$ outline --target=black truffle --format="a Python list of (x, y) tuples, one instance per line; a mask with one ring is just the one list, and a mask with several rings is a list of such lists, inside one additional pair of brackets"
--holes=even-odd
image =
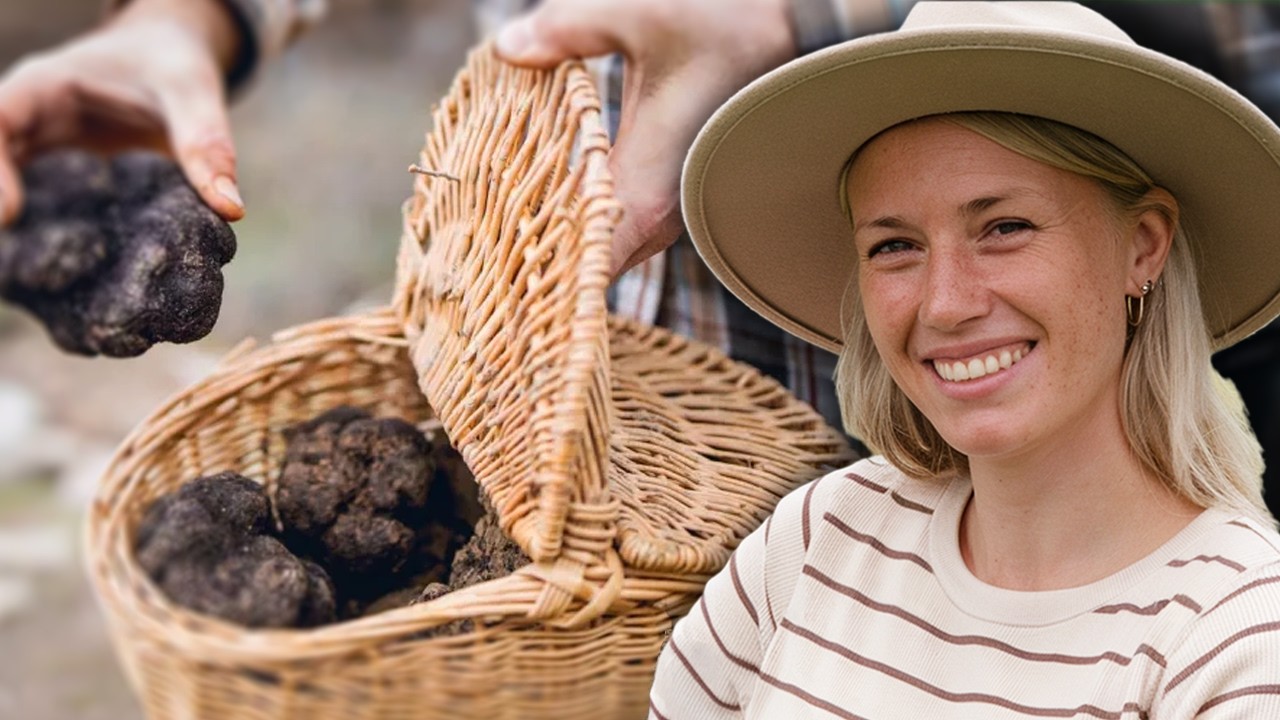
[(144, 516), (135, 541), (139, 564), (175, 604), (251, 627), (308, 627), (333, 621), (337, 612), (333, 584), (320, 566), (296, 558), (273, 535), (269, 502), (262, 488), (251, 480), (227, 471), (214, 476), (198, 478), (153, 503)]
[(457, 551), (453, 559), (448, 584), (450, 589), (457, 590), (487, 581), (507, 576), (531, 562), (520, 546), (503, 532), (497, 517), (485, 501), (487, 513), (477, 522), (472, 538)]
[[(502, 531), (496, 514), (487, 499), (481, 499), (479, 503), (484, 513), (476, 524), (473, 535), (456, 553), (453, 558), (447, 583), (436, 581), (428, 583), (418, 594), (413, 603), (424, 603), (438, 598), (450, 592), (509, 575), (530, 562), (529, 558), (519, 546)], [(467, 619), (445, 623), (422, 633), (422, 637), (454, 636), (473, 631), (474, 621)]]
[(396, 418), (373, 419), (366, 412), (343, 406), (286, 431), (286, 456), (279, 480), (276, 504), (289, 547), (323, 565), (346, 592), (370, 599), (391, 589), (428, 532), (427, 496), (435, 471), (430, 443), (413, 425)]
[(205, 337), (217, 321), (223, 288), (221, 267), (232, 259), (236, 248), (234, 233), (197, 195), (174, 162), (153, 152), (131, 152), (106, 160), (86, 152), (66, 150), (43, 155), (27, 165), (22, 174), (28, 197), (23, 214), (12, 227), (0, 230), (0, 296), (27, 309), (45, 324), (54, 340), (64, 350), (82, 355), (136, 356), (158, 342), (189, 342)]

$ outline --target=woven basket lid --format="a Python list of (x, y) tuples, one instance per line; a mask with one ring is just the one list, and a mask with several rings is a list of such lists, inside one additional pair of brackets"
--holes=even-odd
[(600, 537), (578, 538), (588, 554), (600, 549), (616, 518), (618, 509), (605, 490), (609, 418), (609, 364), (604, 290), (609, 281), (610, 239), (618, 211), (606, 165), (608, 143), (591, 79), (580, 64), (565, 64), (553, 73), (515, 68), (497, 59), (489, 45), (474, 49), (448, 95), (437, 105), (419, 162), (414, 194), (405, 210), (406, 224), (398, 266), (395, 304), (403, 316), (421, 386), (452, 440), (493, 502), (505, 529), (536, 561), (550, 561), (563, 553), (566, 525), (593, 529)]
[[(606, 303), (612, 231), (619, 214), (607, 165), (608, 142), (593, 81), (581, 63), (569, 62), (550, 72), (522, 69), (503, 63), (487, 44), (473, 51), (448, 94), (438, 105), (416, 168), (415, 193), (406, 206), (395, 299), (423, 392), (499, 514), (504, 529), (536, 561), (575, 567), (624, 564), (651, 572), (707, 573), (720, 569), (736, 542), (759, 523), (784, 493), (826, 468), (853, 458), (843, 437), (774, 381), (710, 348), (663, 331), (607, 317)], [(579, 586), (566, 576), (563, 588)]]

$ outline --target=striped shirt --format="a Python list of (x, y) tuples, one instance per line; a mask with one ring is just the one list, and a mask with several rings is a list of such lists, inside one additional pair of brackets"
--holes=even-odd
[(1154, 553), (1109, 578), (1078, 588), (1039, 592), (1012, 591), (985, 585), (969, 572), (957, 546), (959, 520), (972, 491), (967, 480), (912, 481), (877, 457), (831, 474), (790, 494), (763, 526), (744, 541), (686, 618), (679, 622), (659, 661), (649, 716), (655, 720), (739, 718), (956, 719), (1069, 718), (1160, 719), (1280, 718), (1280, 534), (1225, 511), (1208, 509)]

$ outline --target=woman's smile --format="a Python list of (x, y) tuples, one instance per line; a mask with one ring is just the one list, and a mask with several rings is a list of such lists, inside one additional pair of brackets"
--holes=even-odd
[(1032, 350), (1034, 342), (1023, 341), (1009, 344), (997, 344), (987, 350), (973, 353), (943, 350), (933, 355), (927, 362), (931, 364), (939, 377), (948, 382), (967, 382), (994, 375), (1010, 368)]

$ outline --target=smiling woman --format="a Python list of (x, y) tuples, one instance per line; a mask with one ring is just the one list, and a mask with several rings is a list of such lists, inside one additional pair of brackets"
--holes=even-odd
[[(951, 221), (931, 242), (923, 229), (877, 219), (855, 222), (860, 302), (847, 303), (848, 335), (840, 366), (842, 408), (851, 431), (915, 477), (935, 477), (981, 463), (992, 454), (964, 440), (982, 431), (976, 412), (1003, 402), (1018, 408), (1050, 446), (1077, 456), (1079, 446), (1096, 450), (1115, 443), (1157, 483), (1156, 491), (1178, 495), (1201, 507), (1225, 505), (1270, 525), (1258, 488), (1262, 457), (1243, 419), (1215, 387), (1188, 238), (1178, 221), (1178, 203), (1117, 148), (1091, 134), (1047, 119), (1005, 113), (954, 113), (908, 123), (885, 132), (859, 150), (848, 182), (851, 206), (874, 215), (875, 202), (900, 202), (916, 214), (954, 197)], [(1035, 366), (1047, 373), (1034, 395), (1015, 400), (1002, 388)], [(911, 372), (893, 373), (892, 348), (877, 346), (872, 336), (890, 338), (895, 331), (915, 333), (903, 341)], [(1120, 296), (1143, 299), (1141, 321), (1129, 325)], [(1044, 363), (1000, 374), (1033, 348)], [(994, 432), (1007, 437), (1017, 429), (1008, 416), (993, 412)], [(1060, 318), (1052, 339), (1042, 345), (1042, 316)], [(949, 410), (970, 415), (943, 431)], [(956, 402), (931, 403), (930, 392)], [(911, 402), (895, 399), (903, 391)]]
[(918, 4), (900, 32), (846, 43), (781, 67), (734, 96), (702, 129), (684, 169), (684, 203), (692, 238), (718, 276), (750, 306), (785, 329), (842, 354), (836, 378), (846, 428), (882, 454), (810, 484), (785, 500), (760, 531), (747, 538), (667, 644), (652, 695), (653, 717), (1027, 718), (1280, 717), (1280, 622), (1280, 536), (1261, 499), (1261, 455), (1238, 404), (1209, 366), (1210, 353), (1246, 336), (1280, 313), (1280, 263), (1274, 252), (1280, 210), (1280, 130), (1247, 101), (1198, 71), (1135, 45), (1105, 19), (1073, 3), (925, 3)]
[[(1166, 216), (1152, 210), (1131, 222), (1110, 206), (1102, 188), (1090, 180), (1025, 157), (960, 126), (935, 117), (893, 128), (864, 146), (852, 166), (848, 185), (854, 216), (861, 303), (851, 304), (855, 327), (872, 338), (875, 360), (856, 357), (867, 342), (847, 343), (842, 381), (854, 386), (884, 368), (914, 407), (906, 419), (927, 423), (910, 434), (918, 436), (940, 435), (946, 444), (926, 449), (894, 437), (907, 424), (879, 422), (874, 402), (855, 391), (843, 393), (846, 420), (862, 436), (901, 465), (950, 457), (961, 468), (1018, 455), (1021, 462), (1041, 463), (1055, 447), (1124, 438), (1119, 419), (1120, 369), (1125, 345), (1124, 293), (1158, 274), (1172, 234)], [(998, 371), (1000, 354), (1010, 353), (1009, 369), (988, 374), (987, 361)], [(953, 469), (921, 467), (923, 478)]]

